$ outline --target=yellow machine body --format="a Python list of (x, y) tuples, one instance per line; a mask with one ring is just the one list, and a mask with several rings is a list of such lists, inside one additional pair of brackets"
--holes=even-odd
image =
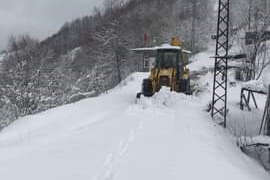
[[(182, 43), (178, 38), (173, 38), (171, 44), (164, 45), (160, 47), (156, 47), (151, 49), (155, 49), (156, 53), (155, 62), (155, 66), (151, 69), (149, 78), (143, 80), (142, 88), (142, 92), (138, 93), (137, 97), (140, 97), (142, 95), (150, 97), (151, 96), (160, 90), (162, 86), (169, 87), (173, 91), (178, 92), (182, 92), (187, 94), (191, 94), (190, 83), (190, 72), (188, 68), (189, 60), (187, 55), (191, 53), (185, 50), (181, 47)], [(145, 49), (141, 48), (140, 51), (147, 50)]]
[[(153, 94), (161, 89), (162, 86), (170, 87), (171, 90), (176, 92), (180, 92), (181, 91), (180, 82), (179, 80), (189, 80), (190, 74), (189, 70), (188, 68), (184, 68), (184, 73), (178, 77), (177, 78), (177, 73), (176, 68), (163, 69), (153, 68), (151, 71), (149, 78), (152, 82), (152, 86)], [(162, 82), (162, 78), (166, 78), (164, 77), (168, 78), (168, 83), (160, 83)]]

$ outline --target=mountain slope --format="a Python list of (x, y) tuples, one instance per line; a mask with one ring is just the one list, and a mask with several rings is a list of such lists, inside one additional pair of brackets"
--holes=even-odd
[(233, 139), (220, 127), (215, 125), (210, 119), (208, 114), (203, 111), (206, 98), (190, 97), (180, 94), (172, 93), (165, 89), (150, 99), (144, 98), (135, 103), (135, 95), (140, 89), (140, 84), (145, 74), (136, 73), (129, 77), (116, 88), (106, 94), (99, 97), (85, 100), (78, 103), (56, 108), (40, 114), (23, 118), (17, 121), (3, 131), (0, 135), (0, 174), (6, 180), (21, 179), (57, 180), (62, 179), (69, 180), (78, 179), (76, 180), (92, 179), (96, 180), (111, 179), (123, 180), (130, 179), (213, 179), (269, 179), (269, 175), (257, 164), (244, 155), (235, 145)]

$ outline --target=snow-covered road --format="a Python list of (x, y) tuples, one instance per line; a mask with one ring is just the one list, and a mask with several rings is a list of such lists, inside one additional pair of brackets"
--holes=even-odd
[(236, 146), (233, 138), (224, 130), (211, 121), (208, 114), (203, 110), (207, 102), (203, 98), (186, 96), (181, 94), (171, 93), (168, 89), (163, 89), (152, 98), (143, 98), (136, 102), (135, 95), (140, 89), (140, 84), (145, 74), (136, 73), (132, 75), (118, 87), (100, 97), (84, 100), (78, 103), (56, 108), (40, 114), (23, 118), (17, 121), (0, 134), (0, 176), (5, 180), (15, 180), (19, 179), (32, 180), (131, 180), (153, 179), (158, 180), (188, 179), (192, 180), (203, 179), (235, 179), (239, 180), (264, 179), (269, 179), (269, 175), (264, 171), (262, 167), (242, 153)]

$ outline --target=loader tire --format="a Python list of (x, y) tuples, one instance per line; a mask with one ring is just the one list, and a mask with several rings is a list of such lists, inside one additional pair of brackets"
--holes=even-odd
[(149, 97), (153, 96), (153, 90), (152, 81), (149, 79), (145, 79), (143, 80), (142, 89), (142, 94), (147, 97)]
[(190, 83), (190, 79), (187, 79), (189, 80), (185, 80), (187, 81), (186, 84), (186, 90), (185, 94), (190, 95), (192, 95), (192, 92)]
[(142, 93), (137, 93), (136, 98), (139, 99), (141, 98)]
[(179, 92), (184, 93), (188, 95), (191, 95), (192, 93), (190, 83), (190, 79), (181, 79), (179, 85)]

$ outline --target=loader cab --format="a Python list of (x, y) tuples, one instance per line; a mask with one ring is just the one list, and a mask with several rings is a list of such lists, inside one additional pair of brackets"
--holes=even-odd
[(181, 76), (187, 68), (187, 66), (189, 63), (189, 52), (176, 47), (170, 47), (162, 48), (161, 46), (161, 48), (157, 50), (155, 66), (155, 68), (159, 70), (160, 71), (164, 70), (165, 71), (170, 70), (168, 69), (174, 70), (176, 71), (177, 77), (177, 78)]
[(157, 51), (156, 64), (156, 68), (164, 69), (175, 68), (179, 63), (180, 52), (179, 50), (165, 49), (167, 50), (161, 49)]

